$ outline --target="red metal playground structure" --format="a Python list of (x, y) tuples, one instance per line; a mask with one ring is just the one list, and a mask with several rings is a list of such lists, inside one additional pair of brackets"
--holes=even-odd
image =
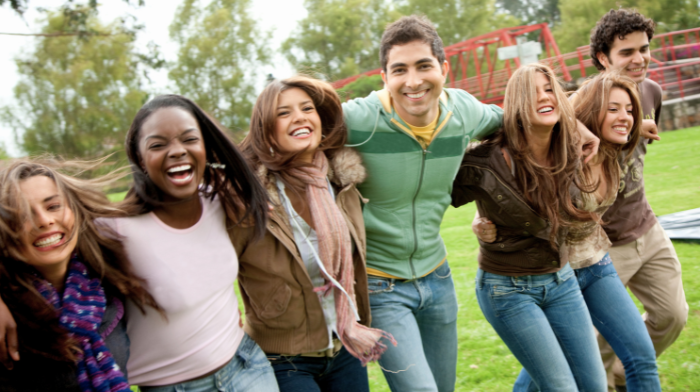
[[(497, 49), (515, 45), (517, 37), (526, 36), (532, 40), (534, 36), (542, 46), (546, 58), (538, 60), (553, 68), (560, 79), (572, 89), (584, 78), (598, 72), (593, 65), (589, 53), (589, 46), (582, 46), (572, 53), (561, 54), (550, 30), (546, 23), (500, 29), (444, 48), (451, 66), (446, 85), (453, 88), (460, 88), (469, 92), (484, 103), (502, 104), (506, 84), (515, 69), (520, 66), (520, 60), (516, 58), (508, 60), (498, 60)], [(679, 98), (683, 99), (700, 94), (700, 28), (657, 34), (650, 43), (652, 56), (648, 77), (659, 83), (664, 91), (664, 100)], [(382, 70), (376, 69), (332, 83), (335, 88), (340, 88), (363, 76), (377, 75)]]

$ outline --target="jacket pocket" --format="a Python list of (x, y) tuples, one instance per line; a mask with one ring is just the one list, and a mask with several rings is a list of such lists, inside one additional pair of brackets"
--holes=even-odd
[[(246, 290), (255, 316), (250, 318), (251, 324), (262, 323), (268, 328), (285, 329), (298, 328), (303, 322), (306, 314), (301, 293), (295, 296), (287, 283), (276, 279), (273, 283), (264, 285), (264, 287), (257, 287), (254, 294)], [(292, 300), (299, 303), (292, 304)]]

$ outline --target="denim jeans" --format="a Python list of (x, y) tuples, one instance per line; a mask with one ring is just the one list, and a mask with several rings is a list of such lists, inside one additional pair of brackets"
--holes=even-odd
[(540, 391), (569, 391), (606, 392), (607, 388), (605, 371), (598, 350), (592, 322), (573, 271), (568, 264), (557, 273), (514, 277), (494, 274), (478, 269), (476, 281), (476, 294), (481, 309), (485, 317), (514, 355), (524, 367), (537, 385)]
[[(631, 392), (656, 392), (661, 390), (655, 357), (654, 347), (648, 334), (644, 322), (631, 298), (619, 278), (607, 253), (598, 263), (575, 271), (585, 301), (590, 313), (594, 326), (612, 346), (617, 356), (621, 359), (624, 366), (627, 383), (627, 390)], [(523, 370), (518, 378), (517, 385), (526, 385), (530, 379), (528, 374)], [(528, 391), (537, 391), (535, 385), (530, 385)]]
[(246, 334), (240, 344), (236, 353), (229, 363), (212, 375), (182, 383), (164, 386), (150, 387), (139, 387), (144, 392), (280, 392), (271, 365), (264, 353), (256, 343)]
[(360, 360), (354, 357), (344, 347), (333, 357), (312, 357), (294, 356), (290, 357), (273, 354), (266, 355), (271, 362), (281, 392), (369, 392), (369, 386), (367, 368), (362, 366)]
[(454, 285), (448, 263), (446, 262), (427, 276), (411, 281), (407, 281), (369, 276), (368, 282), (372, 319), (372, 327), (381, 329), (392, 334), (398, 343), (395, 347), (388, 343), (388, 348), (379, 361), (390, 388), (394, 392), (454, 392), (456, 377), (457, 347), (457, 331), (456, 324), (458, 307)]

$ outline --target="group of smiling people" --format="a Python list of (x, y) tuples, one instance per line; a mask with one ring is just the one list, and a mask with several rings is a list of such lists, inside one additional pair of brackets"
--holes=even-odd
[[(221, 125), (189, 99), (175, 95), (158, 96), (144, 105), (135, 117), (125, 141), (133, 182), (123, 202), (109, 202), (101, 190), (121, 173), (91, 180), (65, 174), (75, 163), (23, 158), (3, 163), (0, 173), (0, 342), (0, 391), (129, 391), (132, 384), (144, 391), (369, 391), (366, 363), (378, 360), (393, 391), (455, 391), (457, 343), (455, 290), (438, 226), (447, 207), (477, 201), (478, 211), (473, 227), (481, 241), (476, 291), (484, 315), (524, 368), (514, 386), (519, 391), (606, 391), (607, 379), (593, 327), (608, 341), (622, 361), (629, 391), (660, 391), (654, 348), (644, 323), (611, 264), (602, 216), (615, 200), (621, 176), (619, 161), (626, 159), (640, 140), (643, 113), (637, 82), (619, 73), (605, 72), (591, 79), (569, 100), (549, 67), (538, 63), (520, 67), (508, 81), (503, 108), (481, 104), (463, 90), (442, 89), (449, 66), (436, 31), (426, 18), (411, 16), (389, 25), (382, 38), (381, 59), (386, 89), (344, 104), (330, 84), (303, 75), (269, 83), (253, 107), (249, 133), (239, 146), (230, 141)], [(246, 316), (243, 323), (234, 286), (237, 279)]]

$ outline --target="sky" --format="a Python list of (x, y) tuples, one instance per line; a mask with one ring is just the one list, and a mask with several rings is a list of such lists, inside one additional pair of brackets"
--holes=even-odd
[[(100, 19), (105, 22), (109, 22), (115, 17), (127, 14), (133, 15), (145, 28), (137, 36), (137, 46), (144, 49), (149, 42), (157, 43), (165, 60), (175, 60), (177, 47), (169, 38), (168, 28), (181, 1), (175, 0), (145, 0), (145, 6), (141, 7), (129, 5), (123, 0), (101, 0), (98, 10)], [(302, 0), (252, 0), (251, 15), (259, 21), (263, 29), (273, 31), (273, 37), (269, 46), (276, 53), (272, 62), (273, 66), (267, 66), (260, 72), (261, 76), (271, 73), (277, 78), (283, 78), (293, 75), (294, 71), (289, 62), (280, 55), (278, 50), (281, 44), (297, 26), (298, 21), (304, 18), (307, 14)], [(14, 105), (13, 89), (19, 80), (14, 59), (32, 50), (35, 38), (15, 36), (0, 35), (0, 75), (4, 75), (0, 80), (0, 106)], [(0, 8), (0, 33), (35, 33), (40, 31), (40, 26), (35, 22), (41, 15), (36, 8), (55, 8), (63, 4), (64, 0), (29, 0), (29, 8), (23, 18), (19, 16), (6, 5)], [(0, 123), (0, 143), (4, 143), (9, 155), (20, 156), (20, 152), (15, 144), (13, 131)], [(152, 81), (152, 88), (161, 93), (168, 92), (167, 70), (150, 74)]]

